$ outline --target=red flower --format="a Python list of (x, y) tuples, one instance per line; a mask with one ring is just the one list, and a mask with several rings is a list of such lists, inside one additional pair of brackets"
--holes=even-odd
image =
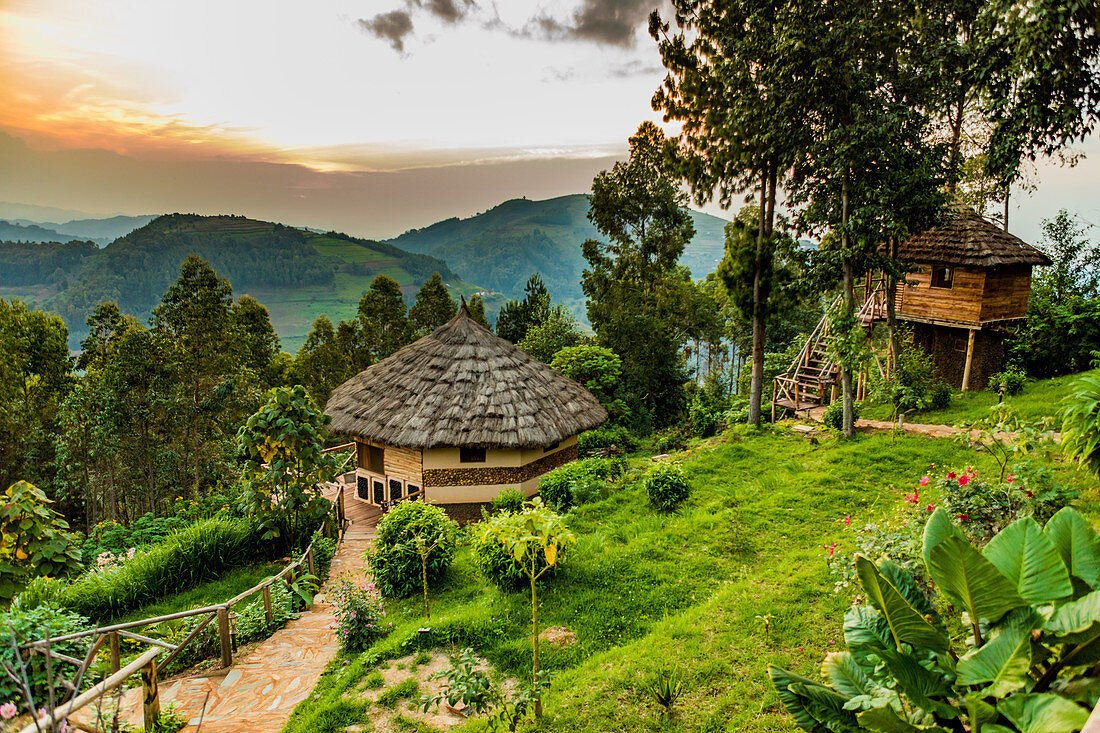
[(851, 521), (850, 516), (845, 516), (843, 521), (844, 521), (845, 526), (850, 526)]
[(926, 507), (928, 512), (932, 512), (936, 509), (934, 504), (930, 504)]
[(964, 522), (968, 521), (969, 519), (969, 515), (965, 514), (959, 514), (958, 517), (959, 521)]
[(1025, 490), (1025, 493), (1028, 498), (1032, 498), (1033, 496), (1032, 492), (1029, 490)]
[(836, 548), (836, 543), (834, 542), (830, 545), (823, 545), (823, 547), (828, 553), (828, 558), (832, 558), (835, 552)]
[(957, 478), (959, 486), (966, 486), (969, 482), (972, 476), (965, 474)]
[(947, 479), (952, 479), (956, 478), (957, 474), (955, 472), (951, 471), (946, 474)]

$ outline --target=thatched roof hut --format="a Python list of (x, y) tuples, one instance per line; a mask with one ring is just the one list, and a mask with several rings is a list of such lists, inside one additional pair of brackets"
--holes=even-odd
[[(595, 397), (582, 386), (474, 322), (463, 302), (457, 315), (446, 324), (348, 380), (332, 392), (326, 407), (334, 432), (352, 437), (358, 443), (360, 473), (384, 489), (392, 482), (397, 459), (403, 464), (401, 481), (417, 490), (401, 492), (401, 498), (435, 485), (434, 500), (449, 503), (488, 500), (503, 487), (519, 487), (531, 495), (541, 473), (576, 457), (575, 435), (604, 423), (608, 414)], [(383, 491), (386, 503), (395, 499), (394, 490)], [(365, 500), (375, 502), (374, 490), (367, 488)], [(477, 491), (451, 490), (462, 487), (478, 487)]]
[(901, 262), (965, 266), (983, 268), (1010, 265), (1045, 266), (1051, 264), (1051, 260), (1039, 250), (1002, 228), (987, 220), (970, 207), (959, 207), (956, 214), (950, 217), (943, 225), (931, 228), (899, 244), (898, 258)]

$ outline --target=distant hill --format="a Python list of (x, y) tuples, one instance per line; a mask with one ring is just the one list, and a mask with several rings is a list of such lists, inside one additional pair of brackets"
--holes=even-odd
[[(529, 274), (539, 271), (555, 298), (570, 304), (579, 317), (585, 314), (580, 279), (585, 263), (581, 253), (582, 241), (600, 236), (587, 219), (589, 204), (587, 195), (577, 194), (545, 200), (512, 199), (473, 217), (448, 219), (424, 228), (411, 230), (387, 242), (406, 250), (433, 255), (445, 260), (465, 280), (479, 283), (512, 297), (520, 295)], [(716, 268), (724, 250), (724, 228), (726, 220), (691, 211), (697, 233), (680, 260), (699, 279)]]
[(45, 227), (35, 224), (23, 224), (4, 220), (0, 220), (0, 241), (25, 242), (37, 243), (48, 242), (58, 242), (63, 243), (76, 240), (85, 240), (89, 238), (64, 234), (54, 229)]
[[(74, 347), (86, 334), (85, 317), (97, 303), (113, 299), (125, 311), (146, 319), (165, 290), (177, 278), (180, 264), (191, 252), (207, 259), (220, 274), (232, 283), (235, 295), (248, 293), (267, 306), (285, 349), (294, 351), (301, 345), (315, 318), (322, 313), (334, 320), (350, 317), (374, 276), (382, 272), (396, 279), (410, 303), (420, 285), (435, 271), (439, 271), (455, 295), (476, 293), (479, 288), (462, 281), (443, 261), (427, 255), (410, 253), (392, 245), (332, 232), (324, 234), (237, 216), (204, 216), (177, 214), (161, 216), (95, 252), (87, 242), (44, 245), (0, 243), (0, 297), (18, 297), (61, 314), (68, 322)], [(498, 311), (504, 297), (486, 297), (488, 311)]]

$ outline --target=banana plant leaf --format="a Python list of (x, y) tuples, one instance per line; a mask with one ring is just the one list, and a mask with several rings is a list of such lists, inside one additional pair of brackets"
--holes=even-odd
[(895, 646), (900, 649), (902, 642), (907, 643), (919, 649), (940, 652), (948, 651), (949, 640), (918, 612), (892, 583), (884, 577), (877, 567), (869, 559), (857, 554), (855, 558), (856, 571), (871, 604), (885, 617), (895, 641)]
[[(1038, 694), (1019, 694), (1008, 697), (998, 705), (998, 711), (1006, 718), (1022, 733), (1075, 733), (1083, 727), (1089, 716), (1089, 710), (1069, 700), (1054, 694), (1040, 693)], [(989, 730), (990, 726), (983, 726), (983, 732)]]
[(1054, 544), (1032, 517), (1025, 517), (1011, 524), (993, 537), (981, 553), (1005, 576), (1013, 582), (1020, 597), (1032, 604), (1043, 604), (1071, 596), (1073, 589), (1067, 568)]
[(1044, 533), (1056, 547), (1070, 573), (1085, 582), (1093, 589), (1100, 589), (1100, 541), (1096, 532), (1085, 518), (1070, 507), (1065, 507), (1057, 512), (1047, 523), (1044, 529)]

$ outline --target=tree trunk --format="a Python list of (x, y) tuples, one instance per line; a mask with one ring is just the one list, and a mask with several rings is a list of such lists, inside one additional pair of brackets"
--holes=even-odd
[(960, 93), (956, 103), (956, 113), (951, 120), (950, 167), (950, 172), (947, 183), (947, 192), (950, 198), (954, 199), (960, 175), (959, 168), (961, 164), (961, 138), (965, 106), (965, 93)]
[(423, 592), (424, 612), (425, 618), (430, 619), (430, 612), (428, 596), (427, 565), (427, 554), (421, 553), (422, 569), (422, 586)]
[[(898, 281), (896, 276), (892, 271), (886, 274), (886, 306), (887, 318), (886, 322), (889, 342), (889, 354), (888, 365), (892, 366), (889, 376), (893, 375), (900, 352), (900, 343), (898, 339), (896, 312), (896, 301)], [(898, 267), (898, 237), (890, 237), (888, 244), (889, 248), (889, 256), (892, 267)]]
[(762, 418), (762, 400), (765, 344), (766, 343), (764, 309), (763, 273), (766, 218), (768, 201), (767, 190), (770, 179), (769, 171), (766, 166), (761, 172), (760, 203), (757, 242), (753, 280), (752, 353), (752, 367), (748, 419), (749, 424), (759, 426)]
[[(532, 620), (533, 668), (532, 684), (537, 685), (540, 666), (540, 656), (538, 626), (538, 609), (536, 591), (536, 584), (534, 570), (534, 562), (532, 559), (532, 571), (529, 577), (530, 581)], [(542, 718), (543, 712), (541, 697), (541, 693), (536, 695), (535, 704), (535, 714), (536, 718)]]
[[(841, 204), (842, 230), (841, 237), (844, 315), (846, 323), (850, 324), (855, 311), (854, 277), (854, 265), (850, 251), (850, 236), (847, 228), (849, 216), (849, 173), (846, 169), (842, 183)], [(840, 369), (843, 405), (843, 419), (842, 423), (843, 433), (847, 438), (854, 434), (853, 382), (851, 370), (845, 359), (840, 359)]]

